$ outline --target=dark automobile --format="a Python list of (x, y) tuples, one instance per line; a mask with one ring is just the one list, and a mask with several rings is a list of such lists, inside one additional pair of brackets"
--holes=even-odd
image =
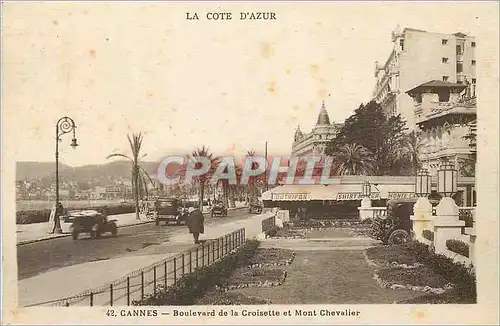
[(227, 210), (227, 209), (223, 204), (222, 202), (215, 202), (211, 210), (211, 215), (212, 217), (217, 216), (221, 216), (226, 217), (228, 213)]
[(154, 207), (154, 213), (155, 223), (158, 227), (161, 221), (165, 221), (168, 226), (168, 222), (174, 222), (178, 225), (187, 223), (187, 219), (188, 215), (186, 209), (185, 209), (181, 200), (173, 198), (159, 198), (155, 200)]
[[(375, 239), (380, 240), (385, 244), (399, 244), (406, 243), (410, 238), (412, 232), (413, 224), (410, 218), (413, 213), (413, 207), (417, 200), (415, 197), (411, 199), (397, 200), (389, 200), (387, 203), (387, 211), (386, 215), (375, 218), (372, 223), (371, 232), (371, 237)], [(434, 200), (430, 200), (433, 207), (437, 205), (439, 201)]]
[(255, 202), (250, 203), (249, 208), (249, 213), (252, 214), (252, 213), (261, 214), (263, 209), (263, 204), (260, 202), (257, 201)]
[(71, 221), (70, 230), (73, 239), (77, 240), (80, 233), (89, 233), (91, 237), (99, 238), (101, 234), (109, 232), (115, 237), (117, 233), (117, 226), (115, 222), (117, 220), (108, 220), (106, 215), (94, 210), (82, 210), (80, 211), (71, 211), (66, 214), (63, 218), (66, 222)]

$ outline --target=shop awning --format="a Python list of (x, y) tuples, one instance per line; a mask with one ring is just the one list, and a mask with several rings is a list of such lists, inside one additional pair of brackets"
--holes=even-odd
[[(361, 184), (333, 184), (331, 185), (285, 185), (274, 188), (262, 194), (262, 200), (267, 201), (309, 201), (313, 200), (336, 201), (362, 200)], [(380, 199), (401, 199), (414, 197), (414, 185), (380, 185), (378, 186), (371, 184), (371, 199), (375, 200)]]

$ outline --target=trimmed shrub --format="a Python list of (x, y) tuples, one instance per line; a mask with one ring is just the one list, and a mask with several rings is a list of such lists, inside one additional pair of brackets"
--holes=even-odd
[(270, 229), (266, 231), (265, 232), (266, 236), (271, 237), (275, 237), (277, 234), (279, 230), (278, 227), (275, 226)]
[(426, 239), (430, 241), (434, 241), (434, 232), (433, 232), (429, 230), (423, 230), (422, 232), (422, 236)]
[(461, 220), (465, 222), (465, 227), (473, 227), (473, 216), (471, 211), (469, 210), (460, 209), (459, 212), (459, 220)]
[(466, 243), (462, 241), (454, 239), (450, 239), (446, 241), (446, 246), (449, 250), (466, 257), (469, 257), (469, 245)]
[(464, 303), (475, 303), (477, 299), (476, 278), (471, 268), (459, 263), (455, 263), (452, 259), (440, 254), (432, 253), (428, 245), (418, 242), (408, 242), (403, 246), (415, 254), (418, 261), (423, 264), (432, 268), (437, 273), (445, 277), (453, 284), (457, 302)]
[(255, 253), (260, 243), (255, 240), (248, 240), (244, 245), (235, 252), (228, 255), (212, 265), (199, 268), (192, 273), (184, 276), (177, 283), (166, 288), (163, 286), (159, 286), (155, 294), (151, 294), (144, 297), (144, 299), (131, 302), (136, 306), (152, 306), (175, 305), (194, 305), (196, 301), (205, 295), (207, 291), (215, 287), (221, 287), (230, 274), (239, 267), (248, 265), (250, 259)]

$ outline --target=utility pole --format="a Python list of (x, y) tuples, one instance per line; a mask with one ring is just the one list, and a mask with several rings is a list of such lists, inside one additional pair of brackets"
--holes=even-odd
[(265, 145), (265, 158), (266, 162), (265, 177), (265, 187), (266, 191), (268, 190), (268, 186), (267, 173), (267, 169), (268, 161), (267, 163), (268, 157), (267, 158), (268, 154), (268, 143), (266, 140)]

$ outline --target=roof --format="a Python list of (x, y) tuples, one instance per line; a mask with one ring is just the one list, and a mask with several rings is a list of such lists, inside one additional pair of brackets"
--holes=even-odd
[(324, 100), (322, 104), (322, 105), (318, 118), (316, 125), (330, 125), (330, 121), (328, 113), (326, 110)]
[(440, 88), (447, 88), (453, 90), (457, 90), (461, 91), (465, 89), (466, 85), (462, 84), (447, 82), (439, 80), (431, 80), (431, 81), (421, 84), (406, 92), (407, 94), (412, 95), (417, 93), (421, 93), (423, 89), (435, 88), (439, 89)]

